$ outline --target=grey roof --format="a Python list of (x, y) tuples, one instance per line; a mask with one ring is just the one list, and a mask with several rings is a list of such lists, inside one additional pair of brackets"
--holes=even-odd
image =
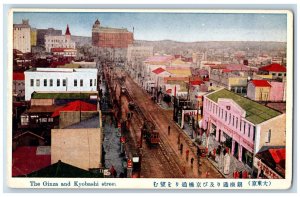
[(99, 116), (97, 115), (93, 117), (85, 120), (80, 121), (82, 122), (76, 123), (74, 124), (66, 127), (63, 129), (72, 129), (89, 128), (100, 128)]

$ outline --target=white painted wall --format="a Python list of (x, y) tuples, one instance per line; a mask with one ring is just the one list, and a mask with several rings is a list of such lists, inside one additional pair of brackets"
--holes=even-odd
[(24, 53), (31, 52), (31, 42), (30, 27), (18, 27), (18, 26), (13, 28), (13, 48), (19, 50)]
[[(84, 91), (97, 91), (97, 69), (91, 69), (81, 68), (77, 69), (59, 68), (37, 68), (37, 71), (24, 71), (25, 77), (25, 100), (31, 100), (31, 94), (35, 91), (39, 91), (56, 92), (60, 91), (64, 92), (79, 91), (77, 92)], [(35, 80), (33, 86), (30, 85), (31, 79)], [(74, 80), (77, 79), (77, 87), (74, 86)], [(50, 79), (54, 80), (53, 81), (53, 86), (50, 86)], [(67, 80), (66, 81), (66, 86), (63, 86), (63, 79)], [(47, 81), (47, 86), (44, 86), (44, 82), (45, 78)], [(58, 78), (60, 81), (60, 86), (57, 86), (57, 82)], [(83, 81), (83, 86), (80, 86), (80, 82), (81, 78)], [(40, 86), (37, 86), (37, 80), (40, 80)], [(90, 79), (92, 79), (92, 86), (90, 86)]]

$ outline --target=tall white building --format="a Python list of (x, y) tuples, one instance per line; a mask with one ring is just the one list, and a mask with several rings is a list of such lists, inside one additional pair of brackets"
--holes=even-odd
[(97, 68), (86, 69), (88, 68), (77, 68), (73, 69), (67, 68), (34, 68), (24, 72), (25, 76), (25, 100), (30, 100), (32, 92), (76, 92), (93, 91), (97, 91)]
[(60, 48), (71, 49), (75, 49), (75, 42), (71, 40), (71, 35), (68, 24), (66, 30), (65, 35), (45, 35), (45, 47), (47, 52), (51, 52), (51, 49), (54, 48)]
[(22, 24), (13, 24), (13, 48), (19, 50), (24, 53), (31, 52), (31, 28), (29, 24), (29, 20), (22, 20)]

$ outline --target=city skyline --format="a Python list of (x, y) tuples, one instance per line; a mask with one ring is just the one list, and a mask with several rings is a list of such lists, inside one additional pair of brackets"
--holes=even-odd
[(92, 26), (97, 19), (100, 19), (101, 26), (119, 28), (126, 28), (130, 31), (134, 31), (134, 40), (147, 40), (151, 41), (166, 40), (172, 40), (182, 42), (213, 41), (263, 41), (286, 42), (287, 38), (287, 14), (232, 14), (188, 13), (108, 13), (69, 13), (59, 12), (53, 13), (31, 12), (19, 12), (14, 14), (13, 22), (16, 24), (21, 23), (23, 19), (29, 19), (29, 23), (31, 27), (40, 29), (51, 28), (60, 29), (64, 32), (68, 23), (72, 35), (91, 37)]

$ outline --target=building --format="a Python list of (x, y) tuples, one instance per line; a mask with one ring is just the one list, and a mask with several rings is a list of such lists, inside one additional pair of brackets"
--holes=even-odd
[(35, 28), (31, 28), (30, 34), (31, 36), (31, 46), (34, 47), (32, 46), (37, 46), (37, 29)]
[(134, 37), (133, 39), (133, 33), (124, 28), (117, 28), (103, 27), (100, 25), (100, 21), (97, 19), (94, 24), (92, 30), (92, 45), (97, 47), (106, 48), (128, 48), (129, 44), (133, 44)]
[(77, 50), (72, 48), (51, 48), (51, 52), (54, 56), (58, 57), (62, 57), (75, 58), (77, 55)]
[[(285, 138), (280, 136), (285, 136), (286, 126), (285, 127), (286, 115), (278, 111), (277, 111), (225, 89), (222, 89), (208, 94), (204, 96), (202, 128), (208, 132), (205, 134), (214, 139), (218, 143), (222, 143), (229, 149), (232, 156), (252, 168), (253, 164), (254, 155), (259, 151), (261, 147), (266, 145), (271, 146), (285, 145)], [(208, 144), (206, 145), (210, 146), (213, 144)]]
[(286, 88), (286, 83), (284, 82), (280, 82), (273, 80), (268, 80), (270, 81), (264, 80), (252, 80), (248, 82), (247, 93), (247, 97), (253, 100), (258, 101), (266, 101), (277, 102), (281, 102), (286, 100), (285, 96)]
[(45, 35), (45, 44), (46, 52), (51, 52), (51, 49), (54, 48), (62, 48), (75, 49), (75, 43), (71, 38), (71, 34), (69, 28), (68, 24), (66, 30), (65, 35)]
[(30, 100), (32, 92), (54, 92), (52, 93), (59, 92), (84, 92), (97, 91), (97, 69), (77, 68), (71, 69), (73, 68), (32, 68), (32, 69), (25, 71), (25, 100)]
[(13, 94), (17, 97), (24, 97), (25, 95), (25, 77), (24, 72), (13, 72)]
[(22, 20), (22, 24), (13, 24), (13, 49), (16, 49), (24, 53), (28, 53), (31, 52), (31, 28), (29, 24), (29, 20)]
[(153, 56), (153, 46), (143, 46), (129, 45), (127, 51), (127, 61), (128, 63), (141, 62), (145, 60), (147, 58)]
[(263, 74), (271, 74), (274, 80), (275, 79), (282, 79), (286, 77), (286, 67), (282, 65), (275, 63), (273, 64), (272, 64), (265, 66), (259, 68), (259, 71)]
[(256, 155), (254, 161), (254, 165), (257, 171), (257, 177), (254, 178), (275, 179), (283, 179), (285, 178), (285, 174), (286, 152), (285, 146), (263, 146)]
[(89, 112), (92, 114), (89, 118), (82, 120), (73, 117), (75, 116), (79, 117), (79, 113), (67, 112), (63, 112), (66, 114), (60, 117), (64, 119), (60, 122), (68, 121), (69, 125), (62, 128), (60, 124), (59, 129), (51, 129), (51, 164), (55, 163), (61, 160), (61, 161), (82, 169), (87, 170), (99, 169), (102, 165), (102, 144), (103, 140), (101, 111), (97, 112)]
[(45, 46), (45, 37), (46, 35), (53, 36), (61, 36), (62, 34), (62, 30), (57, 30), (53, 28), (50, 28), (46, 29), (37, 29), (37, 46)]
[(247, 92), (247, 97), (253, 100), (258, 101), (268, 101), (270, 97), (270, 93), (271, 85), (267, 80), (252, 80), (248, 83)]
[(16, 149), (12, 154), (12, 177), (15, 177), (24, 176), (33, 172), (41, 169), (50, 165), (51, 163), (51, 156), (50, 147), (48, 146), (21, 146)]

